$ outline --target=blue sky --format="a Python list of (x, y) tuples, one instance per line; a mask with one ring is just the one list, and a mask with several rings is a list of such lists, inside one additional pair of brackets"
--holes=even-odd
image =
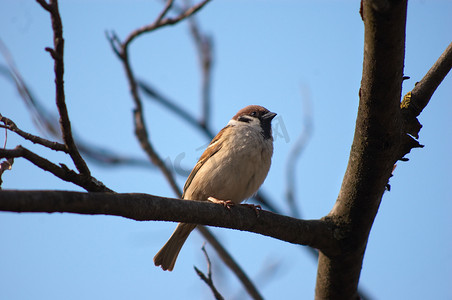
[[(286, 158), (303, 127), (302, 97), (308, 95), (311, 102), (314, 135), (297, 163), (297, 197), (304, 219), (316, 219), (328, 213), (337, 196), (345, 169), (353, 136), (362, 68), (363, 25), (359, 15), (359, 1), (248, 1), (214, 0), (197, 16), (202, 29), (213, 36), (215, 47), (212, 95), (212, 127), (219, 131), (240, 108), (250, 104), (260, 104), (279, 114), (277, 122), (288, 133), (276, 137), (272, 168), (262, 188), (283, 212), (289, 211), (284, 196)], [(168, 273), (154, 267), (152, 258), (174, 229), (175, 223), (157, 222), (137, 222), (118, 217), (62, 214), (28, 214), (0, 213), (0, 299), (153, 299), (212, 298), (210, 292), (193, 271), (193, 264), (205, 271), (206, 265), (201, 249), (203, 238), (197, 233), (193, 233), (182, 250), (174, 272)], [(451, 187), (452, 77), (448, 75), (419, 119), (424, 126), (420, 134), (421, 150), (413, 150), (408, 163), (399, 163), (391, 180), (392, 190), (385, 194), (370, 236), (361, 276), (361, 287), (375, 299), (451, 299), (452, 261), (452, 191)], [(133, 135), (131, 107), (132, 103), (121, 65), (112, 52), (105, 37), (105, 30), (115, 30), (122, 39), (132, 30), (153, 20), (162, 7), (159, 1), (69, 1), (60, 2), (65, 38), (66, 98), (74, 130), (87, 141), (124, 153), (145, 158)], [(252, 278), (266, 299), (313, 298), (317, 264), (302, 247), (250, 233), (215, 228), (216, 233)], [(185, 23), (138, 38), (131, 46), (132, 64), (139, 77), (151, 83), (194, 115), (199, 116), (199, 92), (200, 74), (194, 48)], [(0, 0), (0, 37), (10, 50), (19, 69), (35, 94), (49, 110), (54, 111), (53, 63), (44, 48), (53, 44), (49, 16), (33, 1), (18, 0), (12, 1)], [(405, 74), (411, 77), (404, 85), (404, 93), (410, 90), (422, 77), (452, 40), (452, 1), (410, 1), (408, 9)], [(162, 157), (171, 162), (185, 154), (180, 166), (189, 170), (195, 163), (207, 141), (204, 136), (155, 103), (145, 102), (145, 113), (152, 141)], [(161, 174), (146, 168), (104, 168), (90, 163), (93, 175), (117, 192), (142, 192), (165, 196), (174, 196)], [(3, 175), (3, 189), (46, 189), (81, 190), (77, 186), (63, 182), (23, 160), (17, 159), (12, 170)], [(0, 77), (0, 113), (14, 120), (24, 131), (39, 134), (10, 81)], [(214, 264), (214, 279), (219, 290), (227, 299), (246, 299), (246, 295), (230, 272), (219, 267), (221, 263), (211, 249), (207, 247)], [(30, 144), (9, 132), (7, 148), (21, 144), (56, 162), (71, 164), (67, 157)], [(266, 279), (259, 275), (272, 264), (279, 264), (272, 278)], [(177, 176), (178, 183), (183, 186), (185, 176)], [(5, 134), (1, 131), (0, 140), (3, 145)]]

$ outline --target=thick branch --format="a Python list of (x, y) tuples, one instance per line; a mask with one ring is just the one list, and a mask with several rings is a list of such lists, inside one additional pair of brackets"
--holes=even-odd
[(405, 46), (406, 1), (362, 1), (362, 14), (365, 27), (363, 73), (360, 91), (360, 98), (354, 138), (347, 168), (337, 201), (329, 216), (340, 228), (335, 235), (341, 239), (341, 255), (333, 256), (320, 252), (316, 289), (316, 299), (358, 299), (357, 288), (368, 237), (382, 197), (396, 161), (402, 137), (402, 130), (400, 112), (401, 84), (402, 84)]
[(305, 245), (326, 250), (327, 251), (333, 250), (335, 245), (330, 226), (327, 222), (320, 220), (300, 220), (276, 214), (266, 211), (260, 211), (259, 216), (250, 207), (236, 206), (229, 210), (220, 205), (208, 202), (180, 200), (144, 194), (89, 193), (62, 191), (22, 191), (10, 190), (0, 192), (0, 211), (23, 212), (64, 212), (93, 215), (115, 215), (139, 221), (172, 221), (198, 224), (242, 230), (261, 234), (291, 243)]

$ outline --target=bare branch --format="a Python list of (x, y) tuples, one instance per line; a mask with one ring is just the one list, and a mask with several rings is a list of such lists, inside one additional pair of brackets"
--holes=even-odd
[(446, 49), (435, 63), (429, 70), (422, 80), (416, 84), (412, 91), (405, 96), (401, 104), (401, 107), (405, 123), (406, 132), (419, 139), (419, 132), (422, 126), (416, 118), (428, 104), (433, 94), (451, 69), (452, 67), (452, 42)]
[(207, 270), (207, 275), (206, 275), (195, 266), (194, 267), (195, 270), (200, 279), (206, 283), (209, 287), (214, 295), (215, 299), (219, 300), (223, 300), (224, 299), (220, 293), (218, 291), (214, 285), (212, 278), (211, 263), (211, 262), (208, 255), (204, 244), (201, 248), (206, 258), (208, 271)]
[(71, 125), (65, 101), (64, 80), (63, 78), (64, 74), (64, 62), (63, 58), (64, 54), (64, 49), (63, 28), (58, 6), (58, 0), (50, 0), (50, 4), (41, 0), (37, 0), (40, 5), (50, 13), (51, 17), (53, 33), (54, 47), (53, 49), (47, 47), (46, 49), (51, 55), (54, 60), (56, 95), (56, 103), (60, 117), (60, 124), (63, 140), (76, 167), (81, 174), (90, 175), (90, 170), (81, 156), (77, 148), (72, 135)]
[(152, 169), (154, 170), (156, 169), (154, 165), (150, 163), (148, 159), (130, 156), (117, 153), (109, 149), (90, 144), (86, 142), (81, 140), (80, 138), (76, 138), (76, 143), (78, 148), (85, 158), (90, 161), (104, 167), (119, 166), (129, 166)]
[(0, 51), (2, 55), (7, 63), (7, 67), (3, 67), (0, 69), (6, 78), (12, 80), (22, 100), (31, 113), (33, 122), (37, 128), (55, 138), (61, 139), (61, 134), (60, 129), (57, 124), (58, 124), (57, 119), (43, 107), (29, 89), (17, 67), (10, 53), (4, 44), (0, 39)]
[[(200, 123), (200, 126), (204, 128), (210, 128), (210, 106), (211, 102), (210, 95), (212, 75), (213, 55), (213, 39), (209, 36), (201, 31), (197, 22), (194, 16), (190, 18), (189, 17), (188, 22), (193, 40), (197, 50), (200, 67), (202, 76), (201, 83), (201, 95), (202, 111)], [(186, 0), (185, 2), (187, 6), (190, 6), (190, 1)]]
[(66, 145), (56, 142), (51, 141), (31, 134), (23, 131), (17, 127), (17, 125), (11, 120), (5, 117), (0, 114), (0, 121), (4, 123), (5, 124), (5, 128), (14, 132), (25, 139), (30, 141), (36, 144), (39, 144), (53, 150), (58, 151), (62, 151), (66, 153), (68, 153), (68, 151), (66, 147)]
[(181, 107), (174, 101), (165, 96), (155, 88), (148, 83), (141, 80), (137, 81), (138, 86), (143, 93), (151, 99), (153, 99), (160, 104), (195, 128), (198, 129), (205, 134), (207, 138), (212, 139), (215, 135), (209, 126), (203, 126), (201, 121), (199, 121), (187, 111)]
[(0, 149), (0, 158), (16, 158), (21, 157), (26, 159), (38, 167), (42, 169), (51, 173), (57, 177), (65, 181), (73, 183), (83, 188), (88, 191), (93, 192), (112, 192), (112, 190), (108, 189), (103, 183), (90, 176), (82, 174), (78, 174), (72, 170), (69, 169), (64, 165), (59, 166), (21, 146), (18, 146), (14, 149)]
[(165, 7), (154, 22), (148, 25), (142, 27), (134, 31), (127, 37), (122, 45), (127, 48), (130, 43), (136, 38), (142, 34), (150, 32), (162, 27), (169, 25), (174, 25), (188, 17), (192, 16), (207, 4), (211, 0), (205, 0), (189, 8), (178, 16), (174, 18), (163, 18), (167, 13), (171, 7), (173, 0), (168, 0)]
[[(61, 132), (58, 126), (58, 121), (57, 117), (48, 111), (33, 94), (17, 68), (9, 52), (0, 39), (0, 51), (7, 62), (7, 67), (0, 66), (0, 72), (8, 79), (12, 80), (26, 106), (29, 110), (36, 127), (45, 135), (61, 140)], [(111, 150), (91, 144), (81, 139), (77, 133), (72, 130), (76, 145), (79, 150), (85, 157), (93, 162), (103, 166), (122, 165), (136, 166), (150, 168), (154, 167), (148, 160), (140, 158), (132, 157), (115, 153)], [(49, 141), (47, 144), (46, 139), (41, 143), (36, 141), (42, 137), (32, 137), (27, 138), (28, 133), (18, 134), (25, 138), (48, 147), (54, 150), (67, 152), (66, 146), (60, 143)], [(55, 148), (51, 145), (46, 145), (49, 143), (56, 143)], [(63, 146), (65, 150), (59, 150)]]
[(51, 10), (51, 5), (46, 2), (45, 0), (36, 0), (45, 10), (50, 12)]
[(218, 240), (211, 232), (207, 227), (203, 226), (197, 226), (198, 231), (204, 236), (209, 243), (215, 250), (225, 265), (229, 267), (242, 283), (245, 289), (248, 293), (253, 299), (263, 299), (258, 290), (244, 271), (240, 266), (234, 259), (230, 253), (226, 250)]
[(417, 83), (411, 92), (411, 101), (405, 105), (401, 107), (411, 110), (415, 116), (418, 116), (427, 105), (433, 94), (443, 80), (452, 68), (452, 43), (450, 43), (446, 49), (435, 63), (430, 69), (420, 82)]
[(107, 37), (110, 42), (112, 48), (117, 54), (123, 65), (129, 84), (130, 89), (135, 106), (133, 114), (134, 116), (135, 134), (142, 148), (154, 164), (159, 168), (166, 178), (176, 195), (181, 195), (181, 191), (176, 183), (172, 173), (167, 167), (155, 150), (149, 139), (147, 127), (144, 120), (143, 113), (142, 101), (138, 93), (136, 76), (135, 75), (130, 64), (128, 50), (130, 43), (137, 37), (144, 33), (150, 32), (163, 26), (175, 24), (184, 19), (194, 14), (211, 0), (206, 0), (188, 9), (177, 17), (175, 18), (164, 18), (171, 7), (173, 1), (168, 0), (165, 7), (153, 23), (143, 27), (134, 31), (121, 43), (115, 34), (107, 35)]
[(133, 193), (126, 194), (112, 193), (90, 193), (63, 191), (23, 191), (9, 190), (0, 192), (0, 211), (25, 212), (64, 212), (93, 215), (99, 214), (120, 216), (139, 221), (171, 221), (200, 224), (218, 227), (229, 228), (257, 233), (295, 244), (301, 244), (323, 249), (329, 253), (335, 253), (338, 245), (334, 239), (331, 224), (324, 220), (301, 220), (276, 214), (266, 211), (261, 211), (258, 218), (254, 210), (243, 206), (236, 206), (229, 210), (220, 205), (214, 204), (207, 201), (191, 201), (161, 197), (152, 195)]

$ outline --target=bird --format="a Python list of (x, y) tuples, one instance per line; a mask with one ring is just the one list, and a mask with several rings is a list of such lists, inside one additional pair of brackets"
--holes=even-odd
[[(241, 109), (212, 140), (189, 175), (184, 186), (182, 199), (189, 200), (209, 201), (222, 204), (229, 208), (233, 205), (238, 204), (255, 194), (266, 178), (270, 168), (273, 151), (273, 141), (271, 123), (276, 114), (259, 105), (250, 105)], [(178, 254), (192, 230), (196, 228), (197, 224), (179, 223), (168, 241), (154, 257), (154, 264), (165, 270), (172, 271), (175, 265)]]

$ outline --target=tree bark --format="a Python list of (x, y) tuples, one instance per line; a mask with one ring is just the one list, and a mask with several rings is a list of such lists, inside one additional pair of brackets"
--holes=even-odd
[(365, 27), (363, 73), (359, 96), (360, 98), (354, 138), (346, 171), (336, 203), (327, 218), (337, 225), (335, 236), (339, 240), (341, 249), (339, 255), (331, 255), (320, 251), (316, 288), (316, 299), (359, 299), (357, 289), (364, 255), (369, 234), (384, 192), (396, 162), (400, 157), (403, 137), (400, 107), (405, 47), (406, 1), (363, 1), (361, 11)]
[(0, 211), (21, 212), (46, 212), (51, 213), (64, 212), (93, 215), (99, 214), (120, 216), (139, 221), (173, 221), (221, 227), (247, 231), (261, 234), (295, 244), (307, 245), (316, 248), (322, 249), (326, 252), (333, 253), (338, 247), (332, 234), (331, 226), (327, 221), (319, 220), (301, 220), (276, 214), (266, 211), (256, 211), (248, 207), (238, 205), (228, 209), (221, 205), (203, 201), (191, 201), (161, 197), (147, 194), (90, 193), (63, 191), (27, 191), (5, 190), (0, 192)]

